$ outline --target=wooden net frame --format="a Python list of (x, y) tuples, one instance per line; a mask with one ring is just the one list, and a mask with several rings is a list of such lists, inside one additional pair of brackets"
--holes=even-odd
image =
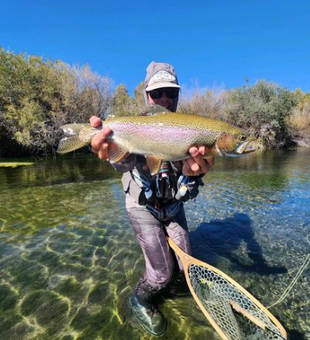
[(196, 302), (208, 320), (223, 340), (287, 340), (287, 334), (285, 330), (278, 320), (254, 297), (240, 285), (227, 275), (216, 268), (208, 264), (196, 259), (182, 251), (170, 238), (167, 238), (169, 245), (174, 251), (180, 259), (183, 265), (186, 279), (190, 291)]

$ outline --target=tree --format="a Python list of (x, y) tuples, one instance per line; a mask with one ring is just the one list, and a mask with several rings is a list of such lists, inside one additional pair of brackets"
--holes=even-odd
[(144, 81), (138, 84), (134, 90), (134, 95), (133, 102), (135, 109), (135, 115), (139, 115), (140, 114), (146, 110), (146, 105), (144, 95)]
[(223, 115), (224, 110), (226, 106), (226, 91), (221, 88), (205, 89), (201, 89), (197, 86), (192, 90), (188, 90), (186, 89), (182, 90), (182, 94), (180, 98), (179, 105), (179, 111), (186, 113), (190, 113), (208, 117), (212, 118), (216, 118), (220, 119)]
[(294, 109), (292, 113), (293, 114), (288, 117), (287, 121), (289, 128), (291, 134), (293, 139), (298, 145), (305, 146), (310, 146), (310, 93), (303, 93), (300, 89), (296, 89), (295, 93), (298, 103)]
[(132, 104), (132, 100), (128, 93), (127, 87), (123, 83), (116, 87), (113, 97), (112, 104), (112, 109), (111, 111), (113, 115), (118, 116), (130, 116), (131, 114)]

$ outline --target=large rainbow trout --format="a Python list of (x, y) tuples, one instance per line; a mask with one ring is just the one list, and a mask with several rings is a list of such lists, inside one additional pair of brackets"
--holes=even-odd
[[(117, 163), (128, 153), (142, 154), (146, 156), (148, 165), (152, 174), (156, 173), (160, 167), (162, 160), (169, 161), (176, 161), (190, 158), (189, 150), (191, 146), (207, 146), (209, 151), (203, 158), (209, 158), (215, 155), (237, 157), (256, 150), (252, 143), (254, 139), (249, 133), (228, 123), (196, 115), (166, 112), (152, 116), (119, 117), (108, 119), (102, 122), (102, 127), (109, 127), (113, 132), (108, 139), (109, 147), (109, 158), (111, 163)], [(61, 140), (57, 152), (60, 153), (66, 153), (80, 148), (90, 144), (93, 137), (97, 134), (100, 129), (94, 128), (89, 124), (69, 124), (62, 126), (65, 136)]]

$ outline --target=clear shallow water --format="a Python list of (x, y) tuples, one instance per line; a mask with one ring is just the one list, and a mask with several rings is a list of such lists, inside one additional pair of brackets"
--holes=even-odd
[[(14, 168), (0, 168), (0, 340), (9, 340), (134, 339), (152, 339), (137, 324), (127, 307), (127, 299), (133, 286), (144, 269), (143, 258), (126, 215), (119, 173), (90, 155), (36, 161), (34, 166)], [(299, 149), (287, 151), (256, 153), (240, 159), (217, 159), (217, 163), (205, 179), (205, 185), (196, 201), (187, 203), (186, 207), (194, 255), (226, 272), (258, 298), (266, 307), (275, 302), (290, 283), (310, 251), (310, 149)], [(160, 309), (170, 322), (165, 339), (201, 339), (210, 340), (218, 338), (190, 297), (163, 300)], [(269, 310), (280, 319), (294, 340), (310, 339), (310, 268), (308, 267), (285, 300)]]

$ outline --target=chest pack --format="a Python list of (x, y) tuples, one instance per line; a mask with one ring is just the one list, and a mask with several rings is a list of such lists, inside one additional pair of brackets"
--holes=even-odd
[(122, 179), (124, 191), (132, 196), (139, 205), (149, 205), (158, 208), (169, 205), (177, 201), (180, 201), (184, 202), (197, 196), (199, 191), (198, 188), (203, 183), (200, 177), (189, 178), (182, 174), (181, 170), (182, 164), (178, 164), (171, 162), (163, 162), (158, 174), (151, 176), (149, 172), (146, 169), (145, 157), (142, 157), (137, 159), (136, 166), (130, 171), (124, 173)]

